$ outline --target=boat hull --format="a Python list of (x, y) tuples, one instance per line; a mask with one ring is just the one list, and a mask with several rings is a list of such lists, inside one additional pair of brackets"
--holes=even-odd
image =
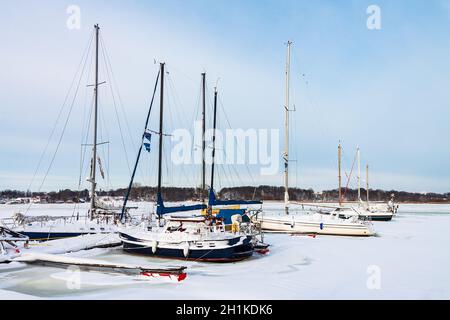
[(241, 243), (237, 243), (224, 248), (190, 248), (186, 257), (183, 247), (176, 248), (170, 247), (163, 244), (154, 249), (150, 244), (126, 234), (120, 232), (120, 237), (122, 241), (124, 251), (130, 253), (163, 258), (189, 260), (208, 262), (224, 262), (222, 263), (240, 261), (251, 257), (253, 253), (253, 247), (250, 236), (246, 238)]
[(363, 224), (357, 224), (353, 225), (323, 222), (312, 222), (288, 221), (283, 219), (269, 218), (265, 218), (257, 220), (260, 222), (262, 230), (267, 231), (285, 233), (314, 234), (344, 236), (350, 236), (365, 237), (372, 236), (374, 233), (369, 227)]
[(366, 219), (370, 221), (391, 221), (393, 217), (392, 213), (387, 215), (375, 215), (361, 216), (361, 218)]
[[(86, 233), (78, 232), (45, 232), (23, 231), (18, 233), (29, 237), (30, 240), (39, 241), (48, 241), (52, 240), (68, 238), (91, 234), (98, 234), (95, 232), (84, 232)], [(103, 233), (108, 235), (108, 232)]]

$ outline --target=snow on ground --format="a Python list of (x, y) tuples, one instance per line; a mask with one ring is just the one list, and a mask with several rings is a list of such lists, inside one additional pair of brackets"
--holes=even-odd
[[(35, 266), (31, 267), (15, 266), (0, 269), (0, 299), (50, 298), (55, 299), (348, 299), (450, 299), (450, 205), (401, 205), (399, 212), (391, 222), (374, 222), (377, 237), (361, 238), (323, 236), (315, 237), (265, 234), (265, 241), (271, 244), (271, 253), (266, 256), (257, 255), (246, 261), (230, 264), (215, 264), (158, 259), (126, 254), (119, 249), (96, 249), (91, 252), (81, 252), (76, 255), (92, 258), (136, 264), (186, 265), (188, 276), (182, 283), (166, 283), (158, 281), (146, 281), (139, 277), (93, 272), (76, 272), (72, 270)], [(33, 205), (28, 214), (71, 215), (74, 205)], [(16, 211), (24, 211), (25, 206), (0, 205), (0, 218), (9, 216)], [(281, 203), (270, 202), (264, 205), (268, 214), (279, 214), (283, 211)], [(140, 214), (151, 208), (151, 204), (140, 204)]]

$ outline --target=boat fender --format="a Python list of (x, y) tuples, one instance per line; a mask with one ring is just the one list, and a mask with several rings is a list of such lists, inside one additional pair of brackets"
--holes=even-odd
[(157, 249), (158, 242), (157, 241), (153, 241), (152, 246), (152, 253), (155, 254)]
[(189, 253), (189, 242), (186, 242), (184, 246), (183, 247), (183, 253), (186, 258), (188, 257)]
[(324, 226), (323, 223), (320, 223), (320, 230), (323, 230)]

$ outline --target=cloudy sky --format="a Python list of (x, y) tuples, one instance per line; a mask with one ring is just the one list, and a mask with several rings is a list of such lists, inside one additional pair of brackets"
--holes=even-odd
[[(127, 184), (137, 149), (158, 68), (154, 61), (167, 62), (167, 131), (182, 128), (192, 129), (193, 121), (199, 119), (200, 73), (206, 71), (208, 86), (208, 126), (210, 126), (212, 91), (218, 78), (220, 99), (219, 128), (283, 129), (285, 42), (292, 40), (291, 103), (297, 111), (291, 113), (291, 185), (303, 188), (326, 189), (337, 187), (337, 144), (343, 142), (343, 170), (349, 175), (357, 146), (361, 147), (361, 162), (370, 165), (370, 183), (373, 188), (444, 192), (450, 191), (450, 36), (450, 2), (441, 0), (368, 1), (232, 0), (203, 1), (199, 0), (166, 1), (2, 1), (0, 13), (0, 136), (0, 189), (9, 188), (43, 190), (78, 187), (80, 174), (80, 155), (92, 93), (92, 71), (90, 58), (69, 118), (68, 115), (75, 88), (69, 90), (91, 36), (94, 23), (99, 23), (116, 84), (107, 76), (103, 62), (100, 66), (100, 80), (108, 82), (100, 87), (101, 140), (111, 142), (101, 147), (102, 164), (109, 167), (110, 180), (105, 178), (104, 187), (121, 187)], [(258, 165), (230, 165), (219, 169), (219, 186), (246, 184), (282, 185), (282, 165), (276, 175), (265, 176), (260, 174)], [(199, 166), (176, 166), (166, 160), (164, 184), (193, 186), (199, 183)], [(145, 155), (139, 168), (137, 182), (155, 184), (156, 143), (151, 153)], [(367, 7), (374, 4), (381, 8), (381, 30), (367, 29)], [(68, 9), (73, 4), (80, 9), (80, 28), (70, 29), (66, 24), (74, 12)], [(67, 118), (69, 120), (53, 163), (49, 166)], [(32, 180), (55, 123), (56, 129), (35, 176)], [(152, 114), (150, 128), (157, 129), (157, 108)], [(69, 98), (57, 123), (57, 116), (69, 91)], [(88, 174), (85, 163), (81, 171), (82, 182)], [(283, 134), (280, 130), (280, 148), (283, 148)], [(112, 87), (116, 100), (116, 108), (110, 92)], [(349, 186), (355, 186), (354, 173)], [(169, 141), (166, 150), (173, 146)]]

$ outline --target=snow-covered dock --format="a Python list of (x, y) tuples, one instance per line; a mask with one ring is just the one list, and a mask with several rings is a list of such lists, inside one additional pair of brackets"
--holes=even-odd
[(187, 268), (182, 266), (167, 267), (144, 265), (117, 263), (113, 263), (105, 261), (60, 255), (40, 253), (27, 253), (15, 258), (11, 260), (14, 262), (23, 262), (29, 264), (36, 264), (45, 266), (62, 267), (77, 267), (81, 269), (90, 271), (111, 272), (121, 273), (129, 275), (139, 275), (153, 277), (166, 277), (171, 280), (182, 281), (187, 277), (184, 271)]
[(76, 267), (83, 270), (105, 272), (119, 273), (129, 275), (137, 275), (146, 276), (154, 278), (166, 278), (170, 280), (181, 281), (186, 278), (185, 266), (156, 266), (132, 264), (120, 263), (115, 263), (99, 260), (67, 256), (66, 254), (99, 248), (115, 247), (122, 244), (117, 234), (90, 234), (77, 237), (62, 239), (39, 243), (39, 242), (13, 247), (10, 254), (4, 254), (1, 262), (16, 263), (22, 263), (45, 266), (65, 268), (72, 267)]

